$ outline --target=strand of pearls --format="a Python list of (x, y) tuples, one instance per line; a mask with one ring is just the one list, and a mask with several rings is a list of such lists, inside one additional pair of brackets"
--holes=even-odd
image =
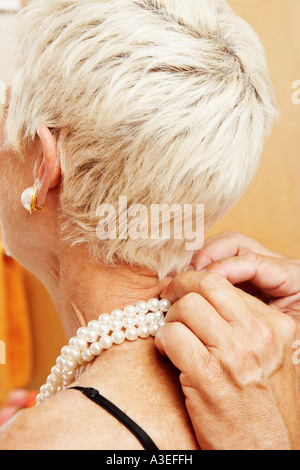
[(76, 336), (71, 338), (68, 346), (64, 346), (61, 351), (61, 355), (57, 358), (56, 363), (47, 379), (46, 384), (42, 386), (36, 400), (38, 405), (44, 401), (49, 399), (72, 384), (74, 381), (77, 369), (99, 356), (103, 350), (108, 350), (114, 345), (121, 345), (125, 340), (134, 341), (139, 338), (146, 338), (150, 336), (155, 336), (159, 328), (164, 325), (164, 317), (171, 305), (167, 299), (160, 300), (153, 298), (147, 302), (141, 301), (136, 306), (132, 305), (126, 306), (123, 310), (117, 309), (112, 311), (111, 314), (104, 313), (99, 316), (98, 320), (94, 320), (88, 323), (87, 327), (82, 327), (78, 329)]

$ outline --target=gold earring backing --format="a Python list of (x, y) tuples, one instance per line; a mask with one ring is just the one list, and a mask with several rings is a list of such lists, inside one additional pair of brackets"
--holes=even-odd
[(37, 193), (35, 183), (33, 186), (33, 193), (31, 201), (30, 210), (30, 214), (34, 213), (32, 212), (44, 213), (44, 207), (37, 207)]
[(32, 214), (33, 212), (44, 213), (44, 207), (37, 207), (37, 192), (35, 184), (33, 186), (25, 190), (22, 195), (21, 200), (23, 207), (27, 210)]

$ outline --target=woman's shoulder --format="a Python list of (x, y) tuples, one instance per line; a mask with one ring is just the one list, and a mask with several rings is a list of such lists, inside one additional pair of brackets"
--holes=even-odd
[(49, 441), (49, 437), (55, 435), (55, 429), (58, 424), (53, 405), (49, 402), (46, 406), (42, 406), (25, 409), (18, 412), (6, 423), (0, 428), (0, 450), (34, 450), (46, 448), (47, 441)]
[[(74, 390), (67, 390), (34, 408), (21, 411), (0, 430), (0, 450), (137, 450), (144, 450), (135, 436), (122, 424), (104, 409), (87, 399), (84, 395)], [(160, 449), (195, 450), (199, 448), (195, 439), (194, 432), (187, 421), (187, 417), (169, 404), (164, 406), (164, 421), (161, 421), (161, 407), (153, 414), (149, 414), (149, 407), (141, 410), (129, 403), (121, 405), (122, 410), (144, 429)], [(160, 404), (156, 403), (155, 408)]]
[(141, 446), (133, 435), (101, 407), (87, 406), (87, 400), (80, 394), (70, 390), (36, 407), (20, 411), (0, 429), (0, 450), (119, 450), (142, 450)]
[(0, 431), (0, 450), (27, 450), (36, 447), (37, 441), (37, 436), (35, 432), (37, 429), (38, 419), (38, 414), (33, 408), (31, 409), (22, 410), (16, 413), (8, 422), (1, 426)]

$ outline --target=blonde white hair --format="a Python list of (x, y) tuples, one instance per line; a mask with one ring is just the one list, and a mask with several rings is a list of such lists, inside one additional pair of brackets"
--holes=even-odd
[(97, 209), (100, 204), (108, 203), (116, 207), (120, 195), (127, 197), (129, 205), (137, 203), (150, 207), (151, 203), (204, 204), (206, 229), (221, 217), (242, 195), (255, 174), (265, 138), (276, 114), (276, 104), (267, 69), (263, 47), (252, 28), (235, 14), (224, 0), (32, 0), (20, 16), (19, 59), (12, 86), (10, 109), (6, 128), (9, 145), (19, 154), (35, 137), (39, 126), (44, 123), (56, 135), (63, 176), (61, 195), (62, 236), (70, 244), (84, 243), (96, 259), (111, 266), (123, 263), (145, 266), (157, 272), (161, 278), (172, 272), (181, 272), (191, 261), (193, 253), (185, 249), (185, 240), (99, 240), (96, 231), (98, 222)]

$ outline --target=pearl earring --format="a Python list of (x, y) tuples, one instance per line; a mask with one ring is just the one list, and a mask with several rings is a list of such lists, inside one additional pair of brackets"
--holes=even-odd
[(23, 193), (21, 197), (21, 202), (24, 208), (32, 214), (34, 212), (44, 213), (44, 209), (42, 206), (41, 208), (37, 207), (37, 193), (35, 185), (31, 187), (26, 189)]

